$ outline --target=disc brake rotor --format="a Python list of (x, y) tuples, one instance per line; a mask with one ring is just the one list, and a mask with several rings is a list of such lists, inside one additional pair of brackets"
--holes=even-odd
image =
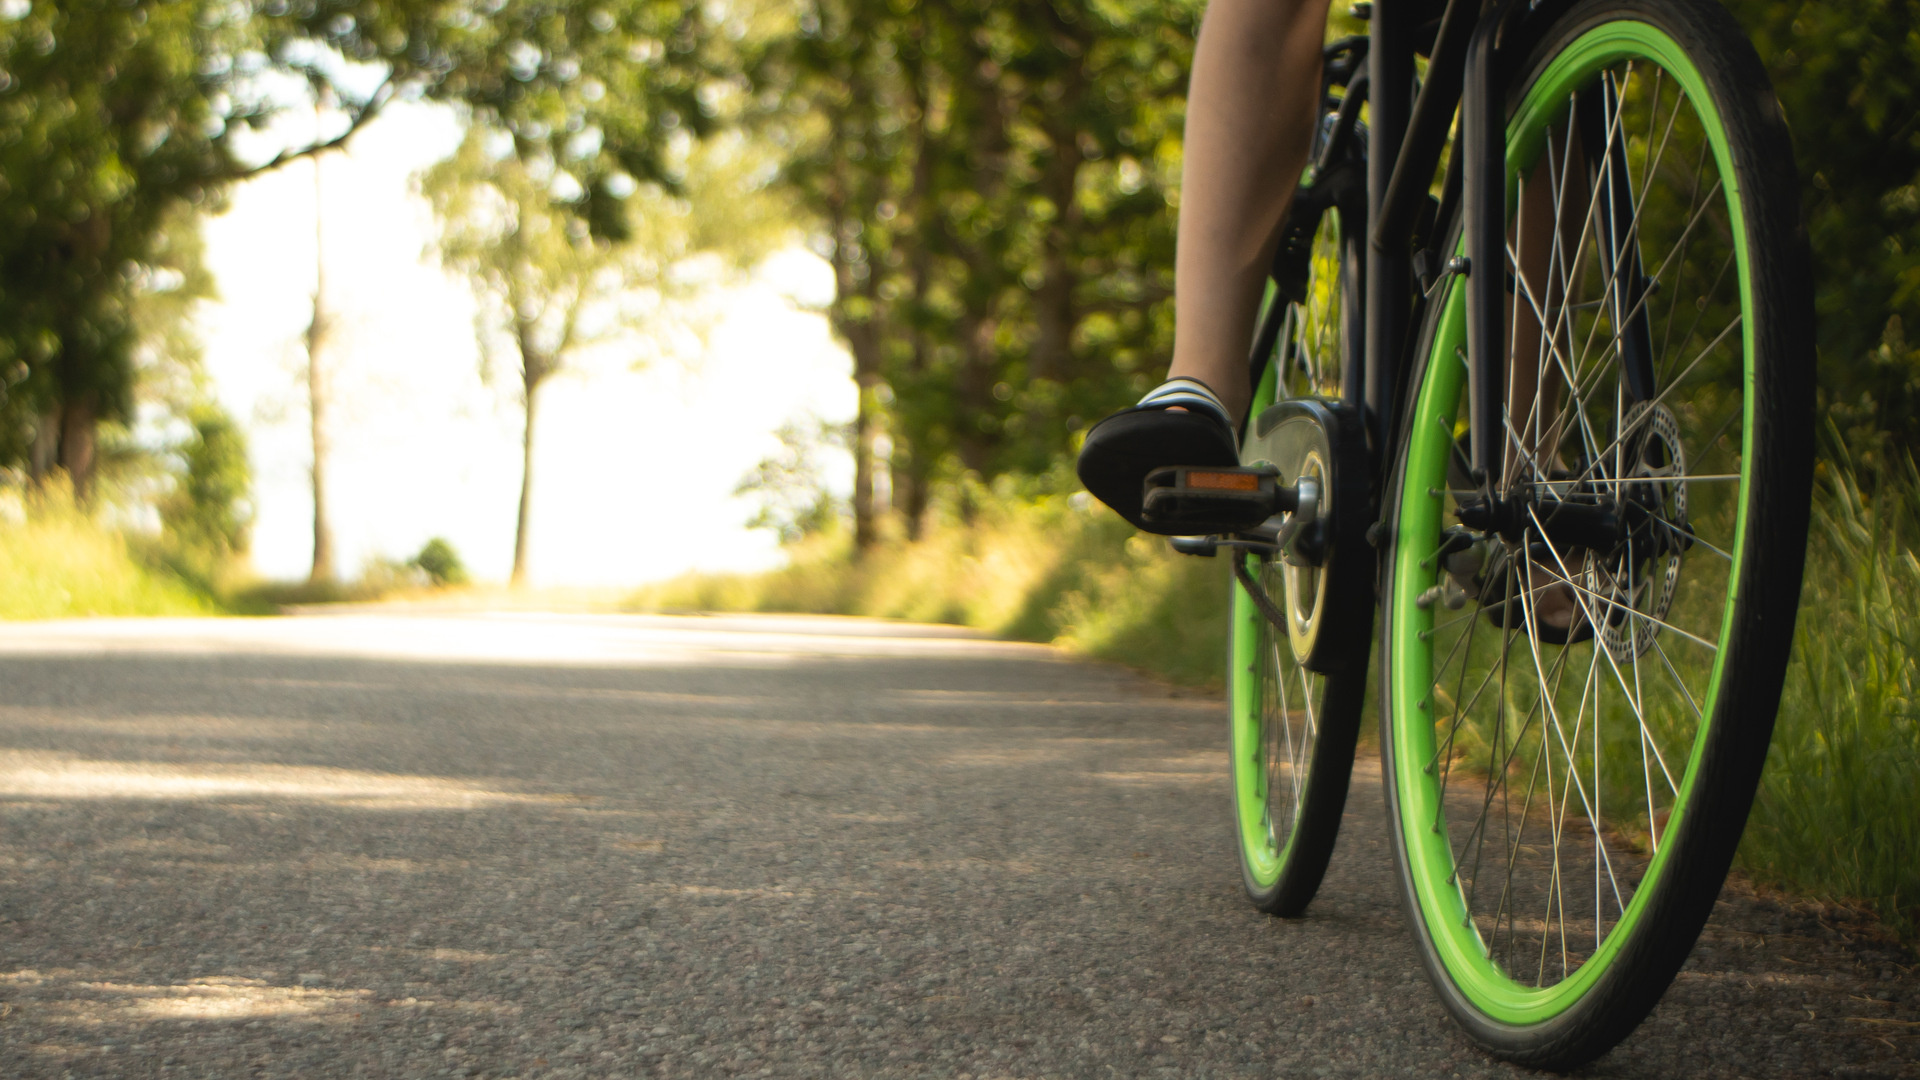
[(1650, 527), (1637, 531), (1609, 553), (1587, 553), (1583, 575), (1584, 601), (1599, 630), (1597, 636), (1618, 663), (1642, 656), (1653, 647), (1659, 628), (1665, 622), (1677, 589), (1684, 546), (1678, 539), (1687, 535), (1688, 497), (1684, 451), (1677, 417), (1663, 404), (1638, 403), (1630, 409), (1617, 457), (1599, 464), (1621, 503), (1634, 503), (1649, 516)]

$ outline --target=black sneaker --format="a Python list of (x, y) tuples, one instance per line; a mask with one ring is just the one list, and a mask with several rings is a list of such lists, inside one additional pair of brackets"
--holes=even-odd
[[(1168, 466), (1233, 467), (1239, 464), (1232, 420), (1218, 397), (1201, 381), (1185, 377), (1170, 379), (1149, 393), (1135, 406), (1104, 418), (1089, 431), (1078, 458), (1077, 474), (1088, 491), (1136, 527), (1151, 533), (1168, 534), (1168, 527), (1147, 522), (1142, 515), (1145, 479), (1152, 470)], [(1168, 411), (1177, 406), (1187, 411)]]

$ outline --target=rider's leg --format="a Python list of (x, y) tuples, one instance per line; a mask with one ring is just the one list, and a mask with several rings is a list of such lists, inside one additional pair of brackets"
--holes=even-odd
[(1277, 240), (1278, 227), (1307, 158), (1318, 113), (1318, 89), (1328, 0), (1212, 0), (1203, 20), (1189, 93), (1175, 273), (1176, 309), (1174, 358), (1168, 380), (1134, 407), (1109, 416), (1089, 430), (1078, 456), (1077, 473), (1090, 492), (1137, 527), (1161, 531), (1143, 517), (1143, 480), (1154, 468), (1171, 465), (1232, 467), (1239, 459), (1232, 427), (1249, 403), (1247, 358), (1262, 282)]
[(1573, 329), (1566, 307), (1571, 292), (1577, 292), (1583, 264), (1590, 254), (1579, 247), (1591, 197), (1582, 147), (1555, 137), (1549, 145), (1550, 161), (1545, 157), (1521, 180), (1516, 218), (1508, 233), (1520, 270), (1511, 295), (1507, 402), (1515, 436), (1507, 441), (1503, 474), (1508, 481), (1527, 479), (1532, 469), (1551, 472), (1572, 435), (1560, 404), (1566, 390), (1565, 371), (1571, 360)]
[[(1578, 444), (1579, 436), (1568, 428), (1575, 418), (1563, 405), (1573, 342), (1570, 296), (1577, 293), (1586, 253), (1580, 243), (1591, 200), (1586, 163), (1580, 144), (1556, 137), (1550, 142), (1548, 155), (1521, 181), (1517, 211), (1509, 236), (1519, 268), (1510, 302), (1507, 411), (1515, 430), (1507, 441), (1503, 473), (1509, 482), (1547, 476), (1571, 463), (1563, 461), (1565, 448)], [(1564, 640), (1580, 615), (1580, 600), (1569, 586), (1541, 582), (1530, 591), (1536, 633), (1550, 640)]]
[(1278, 226), (1307, 160), (1318, 112), (1319, 79), (1329, 0), (1214, 0), (1207, 8), (1196, 48), (1187, 109), (1175, 272), (1176, 313), (1174, 354), (1169, 377), (1190, 377), (1207, 384), (1237, 418), (1249, 402), (1247, 355), (1264, 279), (1278, 239)]

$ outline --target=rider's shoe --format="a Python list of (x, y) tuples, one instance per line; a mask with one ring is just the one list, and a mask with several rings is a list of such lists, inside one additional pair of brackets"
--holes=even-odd
[(1167, 466), (1237, 467), (1238, 456), (1230, 413), (1214, 392), (1199, 380), (1182, 377), (1170, 379), (1143, 397), (1137, 405), (1107, 417), (1090, 429), (1077, 460), (1077, 474), (1089, 492), (1142, 531), (1166, 534), (1169, 528), (1146, 521), (1142, 514), (1145, 480), (1151, 471)]

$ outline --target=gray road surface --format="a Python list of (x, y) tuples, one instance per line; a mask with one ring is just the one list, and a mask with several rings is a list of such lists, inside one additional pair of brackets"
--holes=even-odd
[[(1375, 763), (1364, 759), (1335, 865), (1310, 918), (1286, 923), (1257, 915), (1242, 901), (1227, 829), (1221, 707), (1119, 670), (946, 629), (831, 619), (360, 614), (276, 620), (99, 622), (0, 626), (0, 1076), (330, 1076), (1475, 1077), (1519, 1075), (1465, 1046), (1433, 1001), (1391, 896)], [(1920, 1075), (1920, 982), (1908, 958), (1820, 909), (1755, 897), (1734, 886), (1695, 958), (1648, 1025), (1587, 1073), (1623, 1077), (1909, 1077)]]

